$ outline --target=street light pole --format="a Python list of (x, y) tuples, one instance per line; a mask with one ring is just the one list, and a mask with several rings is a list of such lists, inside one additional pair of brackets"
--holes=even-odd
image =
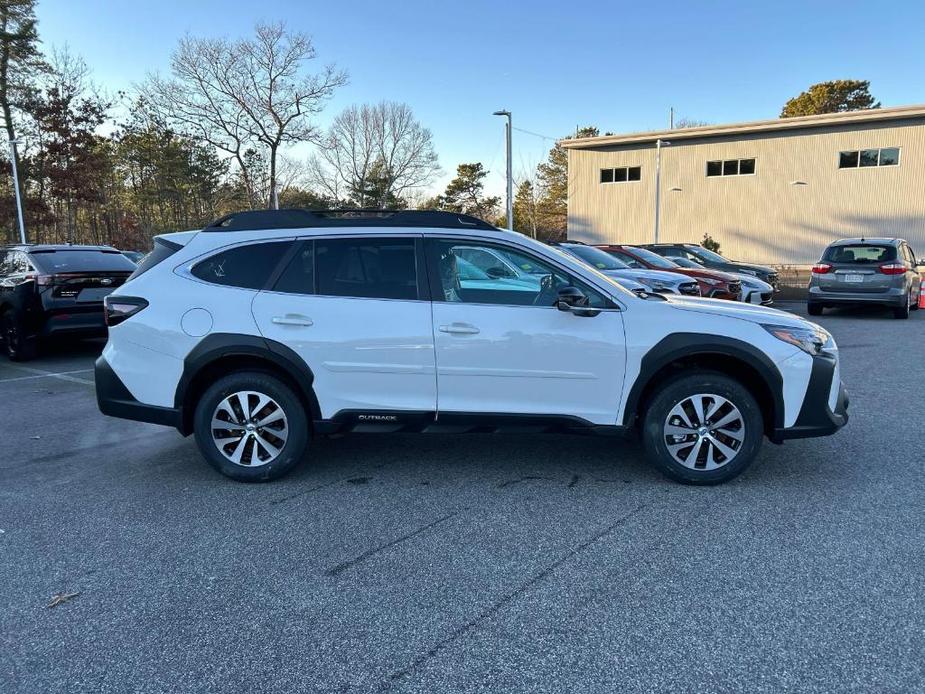
[(14, 182), (14, 187), (16, 200), (21, 243), (26, 245), (26, 239), (23, 216), (20, 188), (18, 179), (17, 158), (17, 154), (16, 145), (20, 142), (15, 139), (10, 139), (9, 144), (12, 166), (12, 170)]
[(492, 113), (493, 115), (500, 116), (506, 116), (507, 120), (506, 125), (506, 205), (507, 228), (513, 231), (513, 186), (512, 163), (512, 125), (511, 112), (507, 110), (500, 110)]
[(655, 184), (655, 200), (654, 223), (654, 242), (659, 243), (660, 207), (660, 165), (661, 147), (670, 145), (670, 142), (657, 139), (656, 144)]

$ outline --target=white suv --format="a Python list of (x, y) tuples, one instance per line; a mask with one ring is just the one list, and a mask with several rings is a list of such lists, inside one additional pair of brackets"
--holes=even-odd
[[(313, 436), (345, 431), (432, 432), (554, 430), (603, 434), (639, 431), (649, 459), (668, 476), (685, 483), (712, 484), (733, 478), (753, 461), (765, 435), (774, 440), (832, 434), (847, 422), (847, 397), (840, 380), (837, 347), (821, 327), (781, 311), (709, 299), (632, 293), (565, 252), (461, 214), (419, 211), (377, 213), (282, 210), (232, 214), (202, 230), (163, 235), (132, 277), (107, 298), (108, 342), (96, 366), (97, 401), (104, 414), (173, 426), (185, 435), (193, 433), (205, 460), (227, 476), (244, 481), (270, 480), (285, 474), (304, 457)], [(465, 259), (481, 248), (507, 260), (523, 273), (486, 273)]]

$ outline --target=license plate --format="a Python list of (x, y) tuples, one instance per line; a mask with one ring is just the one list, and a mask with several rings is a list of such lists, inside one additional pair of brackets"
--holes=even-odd
[(864, 276), (860, 274), (845, 274), (844, 277), (844, 281), (850, 283), (864, 283)]

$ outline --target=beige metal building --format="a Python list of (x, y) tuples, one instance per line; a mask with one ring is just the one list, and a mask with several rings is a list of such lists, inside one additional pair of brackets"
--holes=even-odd
[(730, 258), (770, 264), (808, 264), (817, 260), (825, 246), (836, 238), (862, 236), (898, 236), (908, 239), (917, 255), (925, 256), (925, 106), (913, 106), (745, 123), (567, 140), (569, 181), (568, 238), (597, 243), (643, 243), (655, 241), (656, 193), (656, 144), (660, 139), (659, 241), (699, 242), (706, 232), (721, 244), (721, 253)]

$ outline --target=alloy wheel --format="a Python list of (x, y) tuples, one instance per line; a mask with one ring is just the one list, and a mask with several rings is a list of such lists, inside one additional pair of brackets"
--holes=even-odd
[(728, 464), (738, 455), (745, 438), (745, 421), (741, 412), (730, 400), (715, 394), (697, 394), (685, 398), (670, 410), (663, 427), (664, 440), (669, 453), (678, 463), (690, 469), (701, 471), (713, 470)]
[(236, 465), (255, 467), (268, 464), (279, 456), (289, 436), (288, 420), (282, 407), (270, 396), (254, 391), (238, 391), (221, 400), (213, 412), (210, 430), (213, 442), (223, 456)]

